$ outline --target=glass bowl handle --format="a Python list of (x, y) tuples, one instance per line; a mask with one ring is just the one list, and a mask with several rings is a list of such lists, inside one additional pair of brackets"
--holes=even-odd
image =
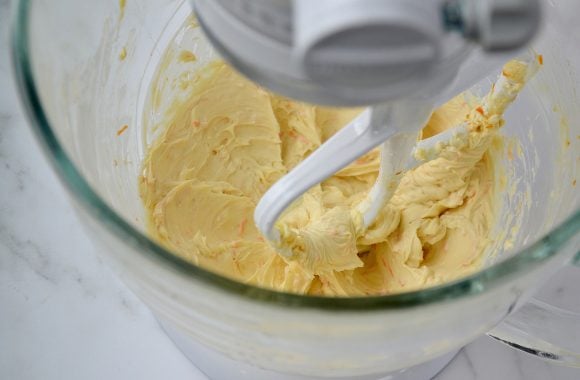
[[(498, 326), (488, 333), (488, 335), (512, 347), (531, 354), (546, 360), (573, 367), (580, 367), (580, 313), (564, 309), (533, 298), (508, 317)], [(580, 240), (577, 236), (571, 240), (571, 248), (577, 251), (570, 264), (580, 267)]]

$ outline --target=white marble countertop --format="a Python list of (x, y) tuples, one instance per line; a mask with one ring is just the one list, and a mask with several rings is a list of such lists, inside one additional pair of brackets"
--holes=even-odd
[[(47, 164), (24, 119), (11, 76), (7, 38), (8, 0), (0, 1), (0, 379), (141, 379), (206, 379), (203, 375), (182, 355), (162, 331), (146, 307), (102, 264), (76, 218), (63, 187)], [(487, 337), (483, 337), (464, 348), (436, 379), (443, 380), (526, 379), (580, 379), (580, 370), (555, 366), (502, 345)], [(555, 287), (554, 295), (562, 294), (575, 283)], [(576, 275), (576, 288), (580, 281)]]

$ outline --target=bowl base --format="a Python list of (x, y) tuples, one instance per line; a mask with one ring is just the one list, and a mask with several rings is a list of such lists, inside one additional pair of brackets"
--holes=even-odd
[(189, 338), (177, 329), (158, 318), (160, 325), (181, 352), (201, 371), (211, 380), (228, 380), (232, 379), (247, 380), (322, 380), (326, 379), (355, 380), (426, 380), (434, 377), (454, 358), (458, 351), (454, 351), (415, 366), (391, 372), (366, 375), (330, 377), (308, 376), (284, 373), (274, 371), (253, 366), (230, 358), (223, 354), (208, 348)]

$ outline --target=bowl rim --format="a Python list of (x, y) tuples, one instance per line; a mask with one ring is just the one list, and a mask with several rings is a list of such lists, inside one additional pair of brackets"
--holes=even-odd
[(549, 233), (512, 256), (474, 274), (448, 283), (425, 289), (389, 295), (358, 297), (324, 297), (281, 292), (239, 282), (199, 267), (175, 255), (135, 228), (114, 211), (91, 187), (68, 156), (52, 129), (35, 84), (30, 53), (28, 27), (30, 0), (20, 0), (13, 10), (11, 37), (12, 66), (20, 98), (30, 125), (54, 169), (69, 192), (83, 209), (112, 235), (143, 255), (166, 267), (186, 276), (190, 280), (251, 301), (262, 302), (284, 307), (299, 307), (351, 311), (365, 311), (407, 308), (437, 302), (456, 299), (485, 292), (524, 272), (531, 270), (556, 255), (567, 242), (580, 232), (580, 209), (576, 211)]

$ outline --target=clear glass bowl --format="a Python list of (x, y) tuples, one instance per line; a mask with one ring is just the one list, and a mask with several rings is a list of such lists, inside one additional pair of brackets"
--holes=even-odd
[[(15, 72), (29, 119), (50, 161), (68, 189), (83, 224), (109, 262), (129, 286), (148, 305), (177, 344), (201, 369), (215, 377), (267, 378), (272, 371), (300, 376), (341, 377), (373, 376), (407, 368), (448, 353), (490, 330), (493, 336), (546, 358), (580, 366), (580, 316), (534, 300), (526, 303), (541, 284), (563, 266), (574, 261), (580, 245), (580, 196), (574, 181), (579, 177), (580, 111), (577, 90), (580, 86), (580, 31), (573, 16), (580, 11), (580, 5), (571, 1), (546, 6), (546, 25), (534, 48), (544, 55), (545, 66), (508, 113), (505, 134), (520, 141), (522, 154), (505, 163), (514, 192), (506, 191), (497, 242), (510, 241), (510, 247), (499, 243), (487, 266), (475, 275), (438, 287), (395, 295), (358, 298), (327, 298), (281, 293), (244, 284), (214, 274), (180, 259), (146, 236), (143, 209), (138, 195), (137, 178), (145, 148), (152, 135), (147, 123), (149, 86), (167, 46), (174, 41), (193, 50), (199, 58), (198, 66), (216, 56), (197, 28), (178, 34), (191, 9), (184, 0), (163, 0), (78, 2), (73, 0), (21, 0), (15, 10), (12, 40)], [(546, 328), (546, 319), (559, 328)], [(511, 235), (511, 225), (521, 227)]]

